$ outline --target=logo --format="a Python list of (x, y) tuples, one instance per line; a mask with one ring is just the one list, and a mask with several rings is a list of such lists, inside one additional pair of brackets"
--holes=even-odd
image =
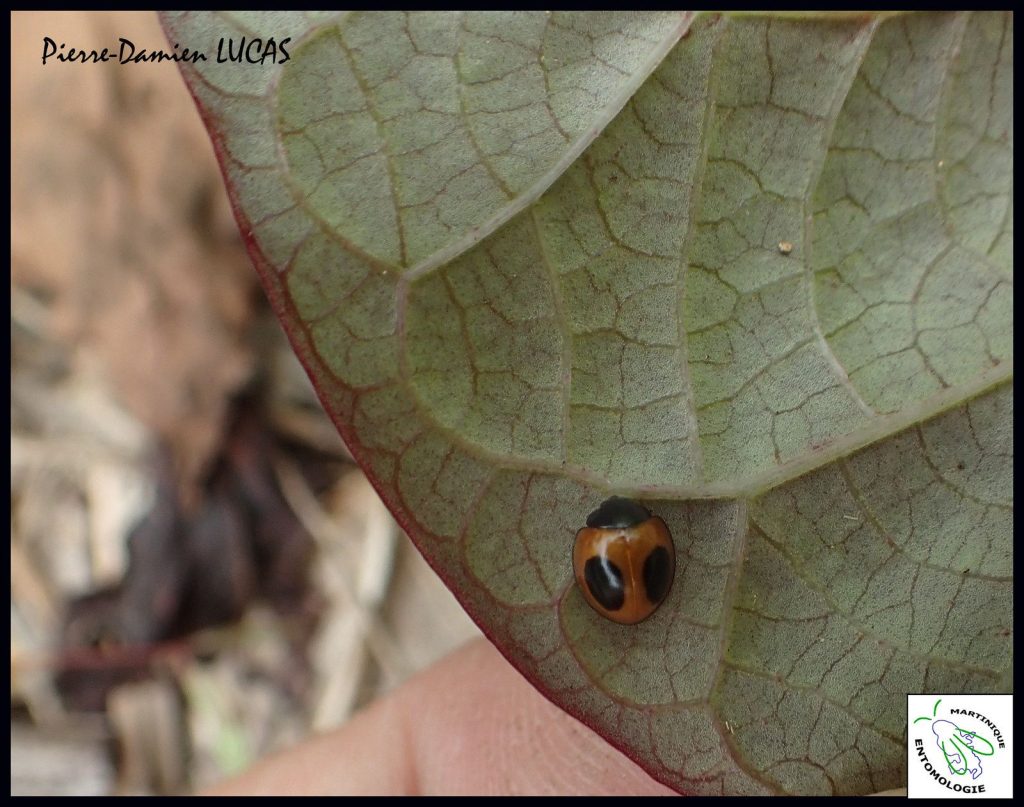
[(949, 695), (908, 695), (908, 797), (1012, 797), (1012, 695)]

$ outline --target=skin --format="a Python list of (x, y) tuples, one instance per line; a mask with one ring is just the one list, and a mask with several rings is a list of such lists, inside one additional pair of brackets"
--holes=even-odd
[[(251, 770), (208, 791), (215, 795), (675, 795), (589, 729), (548, 702), (485, 640), (474, 641), (408, 681), (389, 695), (373, 703), (339, 729), (311, 739), (294, 748), (256, 764)], [(888, 791), (885, 795), (898, 795), (906, 791)]]
[(674, 795), (603, 739), (547, 701), (487, 642), (479, 639), (467, 645), (360, 712), (344, 726), (263, 761), (245, 773), (208, 791), (214, 795), (290, 794), (295, 795), (541, 795)]

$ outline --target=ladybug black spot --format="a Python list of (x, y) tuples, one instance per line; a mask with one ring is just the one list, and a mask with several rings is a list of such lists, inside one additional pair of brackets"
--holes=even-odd
[(671, 558), (669, 553), (663, 546), (658, 546), (648, 555), (644, 562), (642, 574), (647, 598), (652, 604), (658, 604), (664, 599), (672, 582), (671, 567)]
[(623, 607), (625, 600), (625, 592), (622, 572), (616, 564), (604, 557), (592, 557), (587, 560), (584, 570), (585, 581), (594, 599), (604, 608), (609, 611), (616, 611)]

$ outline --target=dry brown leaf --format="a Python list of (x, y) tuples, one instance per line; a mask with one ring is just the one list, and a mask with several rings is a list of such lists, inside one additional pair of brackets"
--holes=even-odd
[(108, 376), (122, 402), (171, 446), (183, 481), (194, 481), (217, 444), (228, 399), (251, 375), (252, 355), (245, 341), (253, 300), (253, 276), (223, 194), (209, 142), (174, 64), (42, 64), (38, 54), (44, 36), (82, 48), (114, 46), (119, 36), (153, 48), (165, 42), (155, 16), (147, 13), (19, 13), (12, 15), (12, 60), (19, 68), (12, 77), (12, 243), (12, 282), (52, 301), (54, 335), (74, 349), (74, 363), (93, 362)]

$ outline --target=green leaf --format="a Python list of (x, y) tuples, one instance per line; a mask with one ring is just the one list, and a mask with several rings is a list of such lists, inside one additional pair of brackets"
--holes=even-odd
[[(781, 16), (668, 13), (380, 13), (174, 14), (164, 17), (170, 40), (212, 53), (220, 37), (289, 37), (287, 62), (182, 65), (221, 160), (238, 218), (271, 300), (341, 433), (397, 518), (484, 631), (533, 683), (671, 786), (688, 793), (865, 793), (903, 783), (907, 692), (1008, 691), (1012, 664), (1012, 17), (1011, 13)], [(587, 514), (611, 493), (638, 497), (671, 527), (679, 559), (676, 582), (661, 609), (639, 626), (614, 625), (589, 609), (573, 581), (570, 547)]]

